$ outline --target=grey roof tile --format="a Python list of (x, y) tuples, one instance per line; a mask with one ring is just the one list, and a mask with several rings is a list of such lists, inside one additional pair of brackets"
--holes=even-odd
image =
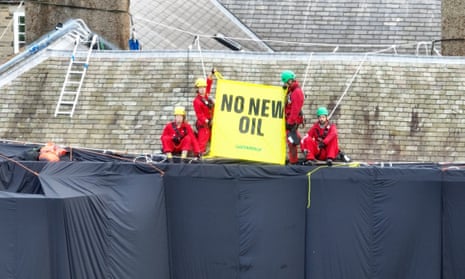
[(143, 49), (151, 49), (155, 50), (160, 49), (173, 49), (178, 50), (187, 49), (193, 42), (195, 37), (199, 35), (200, 49), (221, 50), (229, 49), (213, 38), (214, 35), (220, 33), (229, 38), (237, 38), (244, 51), (269, 51), (270, 49), (262, 42), (255, 37), (253, 33), (249, 30), (236, 18), (215, 1), (206, 0), (186, 1), (136, 0), (138, 1), (131, 1), (130, 11), (133, 16), (136, 38), (140, 39)]
[[(348, 46), (352, 45), (373, 45), (414, 44), (421, 41), (430, 41), (441, 38), (441, 0), (417, 0), (403, 1), (381, 0), (348, 1), (338, 0), (283, 0), (279, 1), (265, 0), (219, 0), (227, 8), (276, 51), (331, 51), (336, 45), (340, 45), (340, 51), (360, 52), (373, 51), (373, 47), (366, 48)], [(374, 30), (370, 35), (365, 37), (353, 36), (355, 34), (364, 34)], [(411, 46), (405, 49), (411, 54), (415, 46)], [(389, 38), (388, 43), (379, 43), (384, 38)], [(415, 26), (424, 32), (408, 29)], [(337, 34), (330, 34), (332, 30), (337, 30)], [(326, 47), (322, 45), (330, 43), (332, 45)]]

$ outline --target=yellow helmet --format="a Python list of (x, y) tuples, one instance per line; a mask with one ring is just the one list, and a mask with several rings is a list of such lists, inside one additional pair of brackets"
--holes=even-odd
[(203, 78), (198, 78), (195, 82), (195, 87), (199, 88), (200, 87), (206, 87), (207, 85), (206, 80)]
[(174, 115), (181, 115), (185, 116), (186, 115), (185, 108), (181, 106), (177, 106), (179, 107), (175, 107), (174, 111)]

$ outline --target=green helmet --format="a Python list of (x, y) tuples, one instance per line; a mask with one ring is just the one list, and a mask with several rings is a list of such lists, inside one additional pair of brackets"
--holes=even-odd
[(326, 107), (319, 107), (317, 110), (316, 115), (317, 113), (317, 117), (322, 116), (320, 115), (324, 115), (328, 116), (328, 111)]
[(290, 80), (294, 80), (296, 77), (295, 73), (289, 70), (288, 70), (281, 72), (281, 79), (283, 83), (287, 83)]

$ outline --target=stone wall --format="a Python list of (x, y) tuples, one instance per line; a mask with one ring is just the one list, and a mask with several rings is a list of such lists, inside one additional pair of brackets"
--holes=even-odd
[[(289, 55), (205, 52), (201, 55), (192, 52), (189, 56), (184, 52), (96, 53), (92, 58), (74, 117), (62, 116), (53, 116), (65, 75), (69, 57), (60, 53), (51, 53), (49, 59), (0, 89), (0, 137), (4, 139), (41, 143), (51, 140), (66, 145), (126, 151), (132, 153), (151, 153), (160, 151), (160, 136), (163, 126), (172, 119), (173, 107), (178, 104), (188, 106), (188, 120), (193, 124), (194, 118), (191, 103), (195, 95), (192, 84), (197, 77), (202, 75), (202, 62), (209, 70), (213, 65), (220, 70), (225, 78), (263, 84), (280, 85), (280, 72), (285, 69), (293, 69), (304, 88), (306, 96), (304, 112), (309, 122), (313, 122), (317, 106), (327, 106), (331, 110), (339, 103), (332, 119), (337, 124), (340, 135), (340, 145), (353, 159), (365, 161), (412, 161), (416, 162), (465, 161), (465, 123), (463, 91), (465, 80), (465, 59), (459, 58), (399, 56), (370, 56), (321, 54), (312, 56), (293, 54)], [(309, 128), (309, 123), (301, 132)]]
[(110, 1), (110, 0), (91, 1), (77, 0), (50, 0), (46, 1), (40, 0), (28, 0), (26, 5), (27, 44), (33, 42), (43, 35), (53, 30), (58, 23), (63, 23), (70, 19), (83, 19), (91, 30), (122, 49), (128, 49), (128, 41), (130, 33), (129, 0)]
[(13, 48), (13, 27), (11, 22), (13, 17), (11, 10), (11, 4), (4, 4), (0, 3), (0, 34), (4, 34), (0, 41), (0, 63), (4, 62), (7, 58), (12, 55), (14, 51)]
[(442, 39), (444, 40), (442, 43), (442, 54), (452, 56), (465, 56), (465, 18), (464, 14), (465, 6), (465, 2), (458, 0), (442, 0)]

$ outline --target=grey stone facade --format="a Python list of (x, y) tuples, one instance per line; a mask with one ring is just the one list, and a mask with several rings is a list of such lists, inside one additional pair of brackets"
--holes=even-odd
[[(309, 1), (305, 0), (263, 1), (227, 0), (209, 1), (169, 1), (141, 0), (125, 1), (90, 1), (75, 0), (69, 1), (55, 0), (51, 1), (31, 0), (26, 2), (26, 23), (29, 43), (53, 29), (58, 22), (80, 18), (84, 20), (93, 31), (124, 50), (128, 47), (127, 41), (131, 35), (129, 12), (134, 16), (135, 32), (144, 50), (186, 50), (192, 43), (195, 35), (201, 35), (201, 46), (206, 49), (222, 50), (226, 48), (212, 38), (217, 32), (232, 37), (243, 46), (245, 51), (269, 51), (330, 52), (337, 49), (338, 52), (357, 52), (380, 51), (392, 46), (396, 48), (387, 50), (388, 53), (414, 54), (418, 42), (430, 42), (441, 38), (441, 0), (414, 0), (404, 1), (370, 0), (355, 1), (323, 0)], [(459, 11), (456, 17), (453, 6), (444, 12), (451, 16), (451, 20), (460, 23)], [(11, 40), (5, 41), (1, 39), (0, 44), (10, 44)], [(9, 23), (0, 17), (0, 25)]]
[(465, 7), (465, 2), (457, 0), (442, 0), (442, 40), (444, 40), (442, 43), (442, 50), (443, 55), (454, 56), (465, 56), (465, 17), (464, 13)]
[(13, 12), (17, 9), (17, 3), (0, 2), (0, 35), (2, 35), (0, 39), (0, 64), (4, 62), (12, 56), (14, 52), (13, 43), (13, 26), (12, 22), (13, 18)]
[(60, 0), (43, 1), (41, 0), (30, 0), (26, 2), (26, 17), (27, 39), (28, 44), (33, 42), (45, 34), (53, 30), (58, 23), (63, 23), (70, 19), (80, 19), (84, 20), (91, 30), (97, 34), (105, 38), (121, 49), (127, 49), (130, 32), (129, 0), (109, 1), (95, 1), (73, 0), (64, 1)]
[[(202, 60), (208, 68), (216, 66), (227, 79), (263, 84), (280, 85), (279, 74), (284, 69), (293, 69), (304, 86), (306, 97), (304, 109), (308, 122), (314, 122), (314, 112), (318, 106), (327, 106), (331, 110), (340, 102), (332, 118), (339, 128), (341, 148), (356, 160), (369, 161), (412, 161), (416, 162), (465, 161), (464, 127), (465, 123), (463, 89), (465, 82), (465, 59), (455, 58), (400, 56), (379, 56), (315, 54), (310, 59), (310, 55), (292, 54), (284, 55), (217, 52), (192, 53), (188, 60), (185, 52), (96, 53), (92, 56), (88, 72), (74, 117), (53, 115), (63, 82), (69, 58), (65, 52), (50, 52), (48, 60), (25, 73), (0, 89), (0, 137), (4, 139), (41, 143), (51, 140), (63, 145), (116, 150), (134, 153), (151, 153), (160, 151), (160, 136), (163, 126), (172, 119), (173, 107), (178, 104), (188, 107), (188, 118), (192, 124), (194, 119), (191, 103), (195, 95), (192, 84), (197, 77), (202, 75)], [(310, 124), (300, 131), (305, 133)]]

